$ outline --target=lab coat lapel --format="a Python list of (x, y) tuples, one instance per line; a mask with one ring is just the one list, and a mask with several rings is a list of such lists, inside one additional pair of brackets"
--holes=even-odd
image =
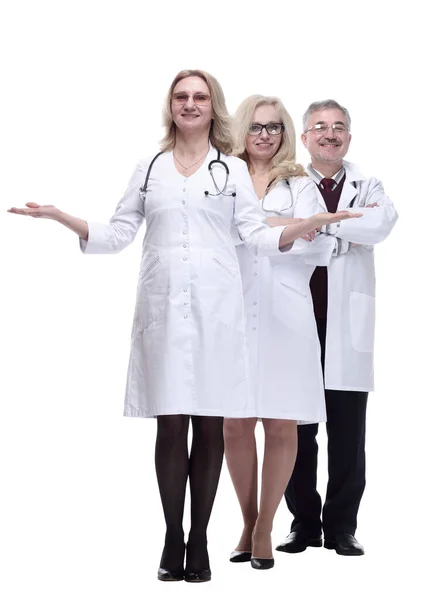
[(319, 204), (321, 208), (321, 212), (328, 212), (327, 206), (321, 193), (315, 181), (316, 187), (316, 191), (318, 200), (318, 204)]
[[(338, 205), (338, 211), (347, 209), (350, 205), (353, 200), (357, 195), (358, 191), (351, 181), (350, 183), (346, 178), (343, 188)], [(356, 200), (354, 204), (357, 204)]]
[(356, 208), (359, 204), (359, 191), (361, 187), (361, 182), (366, 179), (360, 172), (356, 165), (347, 161), (343, 161), (343, 166), (346, 173), (346, 177), (342, 193), (338, 205), (338, 210), (344, 210), (349, 207), (354, 198), (353, 208)]

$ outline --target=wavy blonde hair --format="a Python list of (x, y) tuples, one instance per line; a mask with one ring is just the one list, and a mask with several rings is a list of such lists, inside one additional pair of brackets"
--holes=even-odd
[(246, 98), (240, 105), (235, 114), (233, 122), (233, 129), (234, 145), (233, 154), (244, 160), (247, 164), (250, 171), (251, 163), (246, 148), (245, 142), (249, 127), (253, 121), (255, 112), (258, 107), (265, 105), (273, 106), (277, 110), (280, 120), (284, 125), (284, 129), (280, 146), (272, 160), (272, 165), (270, 173), (270, 181), (274, 181), (273, 186), (280, 181), (293, 177), (303, 176), (307, 174), (301, 164), (296, 163), (296, 137), (295, 128), (291, 117), (279, 98), (272, 96), (253, 95)]
[(212, 145), (225, 154), (231, 154), (233, 147), (231, 123), (231, 119), (227, 111), (225, 99), (223, 91), (218, 81), (210, 74), (202, 70), (182, 70), (177, 74), (169, 88), (165, 102), (163, 112), (163, 124), (165, 128), (165, 134), (160, 144), (161, 151), (168, 151), (174, 148), (176, 137), (176, 126), (172, 118), (171, 101), (174, 88), (180, 81), (188, 77), (200, 77), (208, 86), (211, 98), (213, 113), (213, 118), (209, 134), (209, 139)]

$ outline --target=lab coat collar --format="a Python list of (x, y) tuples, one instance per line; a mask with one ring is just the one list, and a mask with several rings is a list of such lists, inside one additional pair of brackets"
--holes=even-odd
[[(342, 169), (344, 169), (346, 173), (346, 180), (350, 182), (357, 181), (361, 181), (367, 179), (361, 173), (356, 165), (347, 161), (343, 161), (341, 169), (337, 172), (333, 178), (338, 182), (343, 177)], [(311, 163), (307, 166), (307, 170), (314, 181), (319, 184), (324, 175), (312, 167)], [(340, 175), (337, 179), (336, 175)]]
[(347, 161), (343, 161), (343, 166), (346, 172), (346, 181), (352, 182), (355, 181), (362, 181), (367, 178), (361, 173), (356, 165)]
[[(347, 161), (343, 161), (343, 167), (346, 173), (346, 177), (340, 199), (338, 205), (338, 210), (343, 210), (348, 208), (357, 194), (357, 189), (353, 184), (355, 182), (364, 180), (365, 178), (359, 171), (356, 165)], [(312, 179), (317, 183), (318, 173), (310, 164), (307, 170), (308, 170)], [(326, 212), (327, 210), (326, 205), (321, 193), (317, 187), (318, 202)]]

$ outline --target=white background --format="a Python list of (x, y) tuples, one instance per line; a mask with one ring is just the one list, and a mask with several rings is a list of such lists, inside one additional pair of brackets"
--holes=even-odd
[[(0, 40), (2, 60), (1, 129), (1, 313), (0, 520), (0, 596), (5, 600), (75, 600), (216, 597), (319, 597), (400, 598), (421, 593), (426, 598), (439, 597), (439, 553), (442, 549), (442, 416), (442, 306), (441, 291), (442, 171), (442, 35), (437, 2), (320, 2), (316, 3), (188, 0), (151, 4), (147, 1), (13, 1), (2, 3)], [(55, 223), (6, 214), (6, 209), (30, 200), (53, 204), (86, 220), (108, 220), (139, 158), (154, 153), (162, 133), (160, 122), (161, 106), (172, 77), (183, 68), (205, 68), (222, 83), (230, 112), (251, 93), (280, 95), (300, 129), (300, 119), (309, 102), (332, 96), (351, 111), (353, 141), (347, 158), (359, 164), (364, 172), (381, 178), (401, 216), (390, 238), (377, 249), (377, 392), (370, 395), (368, 417), (368, 484), (361, 507), (357, 536), (367, 550), (363, 558), (345, 558), (319, 548), (297, 555), (276, 554), (276, 567), (268, 572), (255, 572), (248, 565), (232, 565), (227, 561), (241, 530), (240, 513), (225, 466), (209, 530), (213, 582), (202, 586), (160, 583), (155, 579), (164, 533), (153, 460), (156, 421), (122, 418), (123, 397), (142, 234), (132, 247), (119, 256), (82, 256), (75, 236)], [(281, 541), (289, 531), (290, 515), (282, 503), (275, 521), (274, 543)], [(320, 437), (320, 490), (325, 486), (325, 436)], [(300, 146), (299, 161), (308, 160)]]

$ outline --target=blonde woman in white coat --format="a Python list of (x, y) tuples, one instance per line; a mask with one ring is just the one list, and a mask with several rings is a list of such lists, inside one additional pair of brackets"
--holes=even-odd
[[(288, 252), (274, 257), (257, 257), (243, 244), (236, 246), (242, 275), (253, 388), (253, 399), (245, 418), (225, 419), (224, 428), (226, 460), (243, 513), (244, 527), (238, 546), (231, 556), (231, 562), (251, 561), (253, 568), (263, 569), (273, 567), (271, 536), (273, 519), (292, 472), (297, 454), (297, 422), (320, 422), (326, 419), (319, 343), (310, 292), (309, 283), (315, 264), (327, 265), (335, 249), (335, 241), (325, 236), (314, 236), (314, 232), (306, 239), (298, 240)], [(256, 193), (256, 201), (272, 225), (275, 217), (301, 218), (301, 221), (317, 212), (317, 197), (315, 185), (295, 161), (295, 132), (291, 118), (280, 100), (274, 97), (250, 96), (240, 106), (234, 118), (235, 153), (247, 162)], [(259, 510), (257, 496), (258, 480), (255, 429), (258, 418), (262, 418), (265, 436), (265, 446)]]
[[(287, 227), (269, 228), (256, 204), (247, 168), (241, 160), (228, 156), (232, 149), (230, 123), (221, 86), (205, 71), (181, 71), (172, 82), (166, 100), (164, 118), (166, 133), (161, 145), (162, 155), (142, 160), (138, 165), (109, 225), (89, 222), (70, 216), (54, 207), (28, 203), (25, 209), (13, 208), (10, 212), (56, 220), (78, 234), (82, 251), (86, 253), (117, 253), (131, 243), (142, 223), (146, 224), (132, 335), (124, 414), (133, 417), (157, 417), (157, 435), (155, 455), (156, 471), (166, 524), (166, 536), (158, 574), (162, 581), (206, 582), (211, 578), (206, 532), (217, 488), (223, 456), (222, 416), (237, 414), (247, 402), (248, 392), (242, 289), (230, 227), (234, 224), (253, 252), (275, 254), (313, 227), (333, 220), (328, 214)], [(186, 546), (182, 522), (186, 487), (189, 478), (191, 494), (191, 526)], [(190, 419), (193, 427), (193, 439), (190, 453), (187, 444)], [(209, 167), (220, 156), (211, 173)]]

